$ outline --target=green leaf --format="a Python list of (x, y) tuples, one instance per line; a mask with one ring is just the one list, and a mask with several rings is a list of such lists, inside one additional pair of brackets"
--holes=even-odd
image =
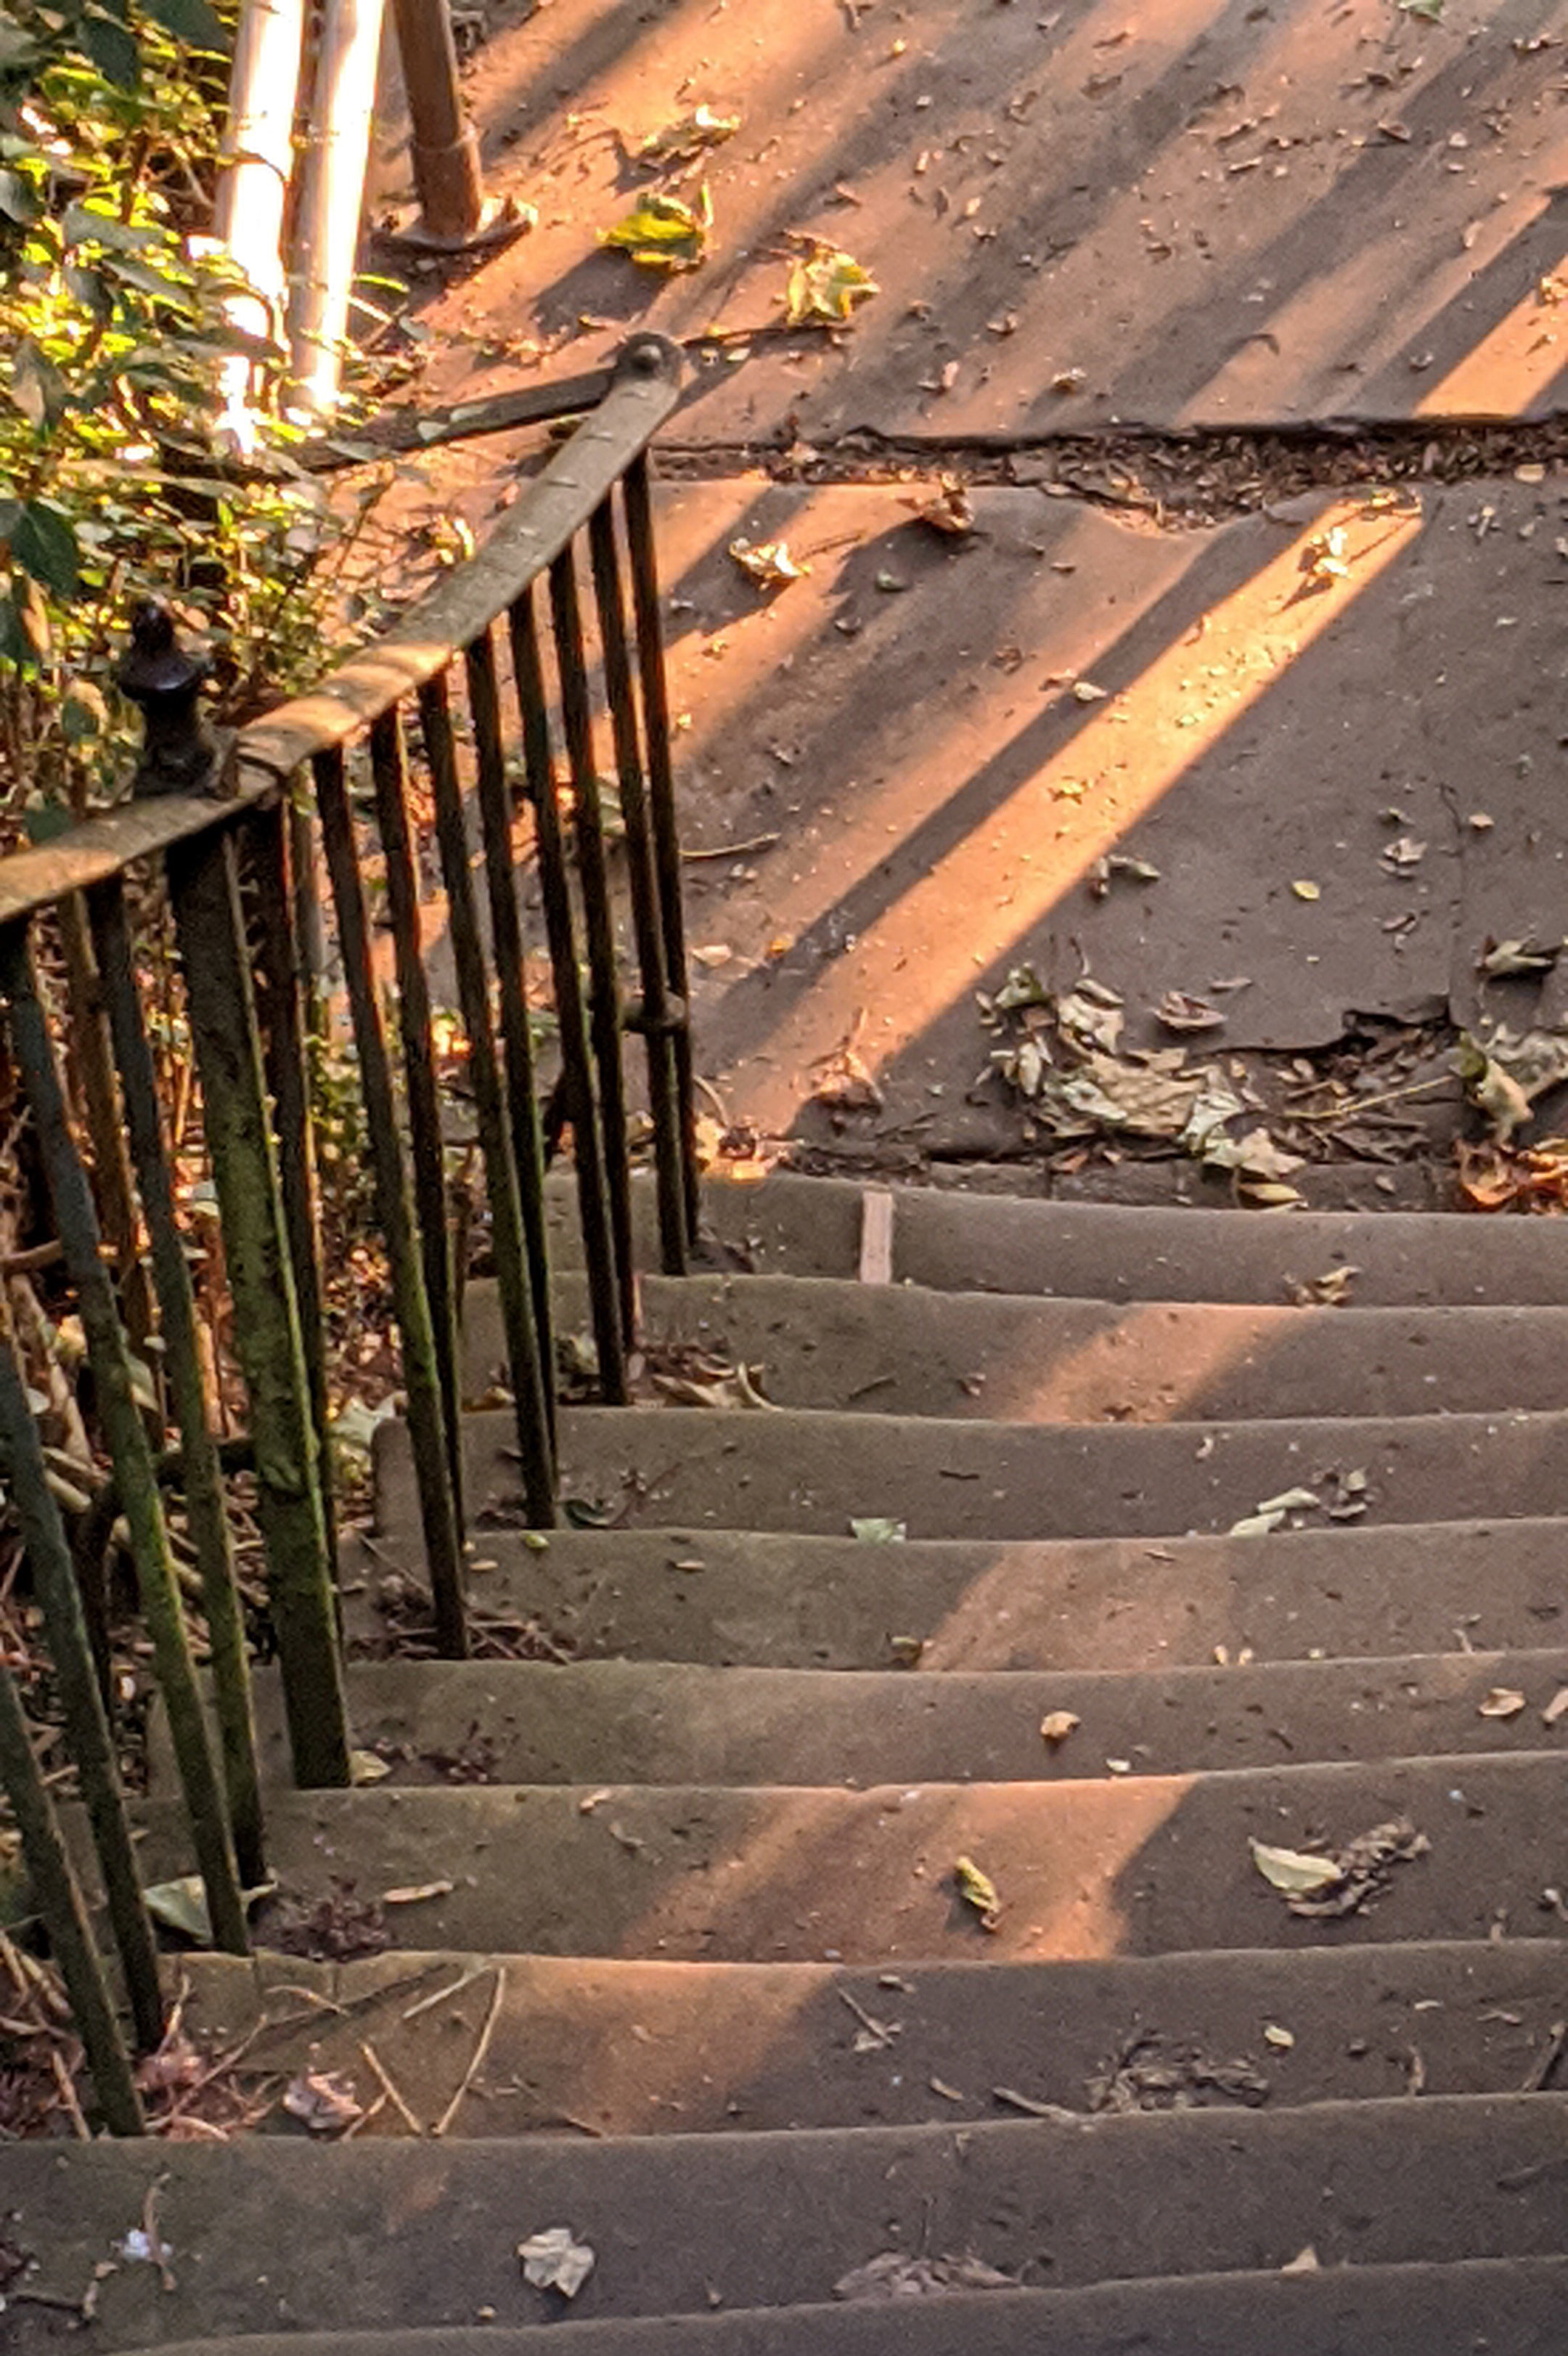
[(114, 252), (140, 252), (166, 242), (166, 233), (156, 227), (123, 222), (113, 214), (83, 202), (69, 206), (62, 223), (64, 238), (69, 245), (93, 243)]
[(78, 542), (70, 521), (54, 507), (35, 500), (21, 509), (7, 536), (14, 563), (64, 600), (70, 600), (77, 594), (80, 584)]
[(29, 184), (21, 175), (9, 169), (0, 169), (0, 214), (25, 227), (37, 218), (37, 205)]
[(229, 45), (224, 27), (207, 0), (143, 0), (144, 11), (176, 39), (190, 47), (210, 54), (227, 54)]
[(134, 90), (140, 78), (141, 59), (137, 43), (123, 27), (101, 11), (90, 10), (82, 14), (75, 31), (75, 42), (109, 81), (124, 90)]
[(16, 406), (36, 428), (53, 427), (70, 403), (70, 391), (61, 373), (31, 339), (25, 339), (16, 350), (10, 391)]
[(62, 729), (68, 742), (76, 744), (91, 740), (106, 733), (109, 723), (107, 704), (101, 691), (90, 680), (74, 680), (66, 692), (60, 707)]
[(904, 1542), (907, 1537), (907, 1526), (901, 1521), (886, 1516), (851, 1518), (849, 1525), (850, 1535), (860, 1542), (883, 1544)]
[(29, 844), (37, 845), (56, 839), (70, 830), (75, 821), (69, 806), (57, 800), (45, 799), (30, 804), (23, 813), (24, 827)]

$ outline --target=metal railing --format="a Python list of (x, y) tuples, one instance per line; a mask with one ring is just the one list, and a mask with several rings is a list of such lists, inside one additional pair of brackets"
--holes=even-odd
[[(543, 1127), (525, 980), (517, 827), (528, 820), (559, 1030), (558, 1109), (570, 1133), (601, 1396), (624, 1402), (635, 1313), (626, 1034), (643, 1039), (663, 1268), (684, 1270), (698, 1223), (686, 958), (646, 445), (678, 398), (679, 356), (662, 337), (634, 337), (613, 369), (562, 388), (558, 410), (590, 409), (480, 551), (319, 686), (219, 743), (199, 716), (202, 672), (159, 607), (144, 608), (119, 681), (145, 714), (145, 745), (131, 802), (0, 862), (0, 999), (83, 1329), (116, 1509), (123, 1517), (217, 1945), (246, 1950), (244, 1889), (263, 1879), (266, 1855), (246, 1642), (220, 1452), (138, 973), (132, 882), (149, 870), (165, 882), (212, 1177), (293, 1772), (302, 1786), (348, 1783), (306, 1033), (317, 852), (329, 882), (399, 1341), (438, 1649), (466, 1650), (458, 1296), (411, 794), (417, 763), (429, 791), (483, 1169), (528, 1519), (545, 1527), (556, 1519), (555, 1394)], [(94, 1631), (16, 1350), (0, 1344), (0, 1470), (20, 1526), (139, 2044), (155, 2043), (164, 2021), (154, 1940), (138, 1883)], [(159, 1351), (179, 1444), (160, 1456), (133, 1369), (88, 1172), (74, 1138), (36, 956), (52, 911), (86, 908), (99, 1004), (69, 1006), (70, 1022), (107, 1021), (157, 1303)], [(8, 1667), (0, 1664), (0, 1760), (38, 1905), (66, 1979), (107, 2125), (133, 2132), (139, 2112), (103, 1977)], [(218, 1744), (210, 1744), (163, 1502), (170, 1472), (180, 1483), (208, 1631)], [(597, 749), (597, 703), (608, 718), (636, 988), (624, 988)], [(368, 848), (382, 861), (394, 975), (379, 973), (364, 872)], [(350, 791), (362, 745), (368, 796)]]

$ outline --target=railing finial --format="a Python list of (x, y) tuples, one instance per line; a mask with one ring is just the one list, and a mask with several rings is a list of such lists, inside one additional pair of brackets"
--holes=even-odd
[(197, 702), (209, 666), (208, 659), (182, 648), (169, 607), (150, 598), (138, 605), (133, 616), (131, 647), (118, 669), (117, 684), (142, 711), (144, 723), (144, 749), (133, 782), (133, 798), (208, 791), (216, 776), (219, 748)]

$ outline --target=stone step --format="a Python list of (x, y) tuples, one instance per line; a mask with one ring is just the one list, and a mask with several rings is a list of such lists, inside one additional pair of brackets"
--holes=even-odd
[[(1411, 1212), (1266, 1214), (1226, 1209), (1089, 1204), (902, 1185), (892, 1192), (892, 1279), (944, 1290), (1045, 1294), (1083, 1300), (1290, 1303), (1295, 1283), (1308, 1284), (1347, 1264), (1356, 1269), (1349, 1296), (1358, 1306), (1519, 1304), (1562, 1305), (1563, 1285), (1550, 1222), (1513, 1216)], [(704, 1188), (704, 1220), (720, 1265), (801, 1276), (854, 1278), (860, 1272), (865, 1190), (859, 1182), (775, 1173), (759, 1185), (739, 1186), (711, 1178)], [(558, 1265), (581, 1264), (570, 1182), (555, 1181), (550, 1194)], [(659, 1267), (652, 1190), (645, 1180), (635, 1188), (640, 1268)]]
[[(578, 2318), (571, 2326), (575, 2356), (1472, 2356), (1488, 2348), (1505, 2356), (1560, 2356), (1568, 2258), (1542, 2257), (1388, 2266), (1355, 2265), (1300, 2273), (1253, 2272), (1097, 2284), (1072, 2290), (1029, 2290), (951, 2298), (913, 2298), (645, 2319)], [(225, 2341), (225, 2356), (544, 2356), (553, 2323), (509, 2328), (496, 2324), (441, 2331), (302, 2332)], [(165, 2348), (165, 2356), (214, 2356), (210, 2341)]]
[[(396, 1945), (697, 1961), (838, 1961), (879, 1966), (987, 1956), (1035, 1961), (1227, 1948), (1564, 1933), (1563, 1835), (1568, 1765), (1558, 1752), (1291, 1767), (1182, 1776), (1100, 1774), (1062, 1783), (912, 1783), (859, 1791), (823, 1787), (458, 1786), (272, 1794), (269, 1805), (269, 1856), (284, 1900), (312, 1907), (345, 1883), (365, 1902), (393, 1890), (426, 1893), (386, 1907), (386, 1932)], [(1344, 1920), (1303, 1919), (1256, 1869), (1251, 1839), (1300, 1849), (1344, 1842), (1394, 1818), (1409, 1818), (1431, 1851), (1392, 1869), (1381, 1896)], [(188, 1830), (176, 1801), (139, 1804), (144, 1879), (155, 1882), (191, 1869)], [(956, 1892), (955, 1865), (966, 1856), (996, 1884), (1001, 1911), (989, 1935)], [(263, 1943), (280, 1919), (275, 1903), (258, 1917)]]
[[(349, 1711), (355, 1743), (379, 1753), (390, 1783), (789, 1785), (1063, 1782), (1104, 1772), (1107, 1757), (1123, 1760), (1133, 1773), (1168, 1775), (1324, 1762), (1568, 1751), (1568, 1706), (1547, 1717), (1555, 1697), (1568, 1696), (1568, 1649), (1512, 1654), (1452, 1653), (1382, 1659), (1237, 1665), (1140, 1672), (943, 1672), (719, 1668), (671, 1663), (387, 1660), (350, 1670)], [(257, 1716), (263, 1776), (280, 1785), (291, 1780), (281, 1680), (271, 1671), (257, 1677)], [(176, 1791), (162, 1719), (153, 1753), (153, 1790)], [(1522, 1695), (1520, 1710), (1507, 1720), (1481, 1714), (1490, 1696)], [(1079, 1721), (1061, 1740), (1046, 1741), (1040, 1729), (1056, 1712)]]
[[(920, 1644), (919, 1668), (1125, 1670), (1212, 1664), (1217, 1646), (1263, 1661), (1434, 1652), (1469, 1643), (1485, 1649), (1535, 1649), (1564, 1629), (1568, 1520), (1334, 1526), (1260, 1537), (987, 1543), (916, 1540), (881, 1547), (845, 1538), (692, 1529), (556, 1530), (539, 1551), (508, 1530), (483, 1530), (473, 1549), (471, 1587), (481, 1639), (508, 1645), (530, 1623), (569, 1655), (849, 1670), (886, 1666), (900, 1635)], [(347, 1540), (348, 1625), (361, 1646), (382, 1644), (421, 1559), (416, 1545), (381, 1544), (357, 1558)]]
[[(1191, 1420), (1206, 1418), (1366, 1417), (1561, 1407), (1568, 1362), (1568, 1308), (1372, 1309), (1060, 1300), (799, 1278), (709, 1276), (643, 1280), (644, 1343), (653, 1359), (696, 1348), (752, 1367), (763, 1394), (777, 1406), (1041, 1423)], [(469, 1286), (464, 1306), (465, 1395), (483, 1398), (505, 1370), (506, 1353), (496, 1288), (487, 1281)], [(557, 1332), (587, 1332), (590, 1315), (584, 1280), (569, 1275), (557, 1280)]]
[[(1108, 2279), (1281, 2270), (1311, 2251), (1324, 2268), (1560, 2254), (1568, 2096), (1436, 2097), (1285, 2109), (710, 2136), (319, 2143), (284, 2135), (211, 2146), (176, 2142), (20, 2143), (5, 2155), (6, 2235), (37, 2254), (39, 2287), (77, 2297), (144, 2211), (152, 2189), (172, 2286), (151, 2265), (122, 2262), (100, 2283), (98, 2345), (116, 2351), (258, 2329), (368, 2330), (543, 2320), (560, 2311), (560, 2295), (526, 2285), (514, 2252), (521, 2238), (562, 2224), (595, 2253), (596, 2265), (571, 2308), (573, 2329), (597, 2316), (676, 2314), (827, 2301), (843, 2276), (886, 2251), (972, 2253), (990, 2265), (1061, 2288)], [(20, 2355), (59, 2341), (59, 2315), (18, 2307)]]
[[(1031, 1538), (1226, 1531), (1267, 1499), (1309, 1485), (1332, 1501), (1336, 1481), (1354, 1474), (1368, 1521), (1385, 1523), (1553, 1515), (1568, 1497), (1568, 1412), (1131, 1426), (1042, 1426), (819, 1412), (584, 1408), (562, 1413), (560, 1452), (565, 1495), (621, 1520), (848, 1535), (851, 1519), (891, 1519), (919, 1538)], [(521, 1511), (515, 1420), (505, 1408), (464, 1418), (464, 1462), (470, 1519), (475, 1530)], [(374, 1459), (377, 1526), (383, 1534), (417, 1527), (417, 1504), (406, 1428), (391, 1420), (378, 1429)]]
[[(250, 2066), (282, 2077), (308, 2066), (341, 2072), (367, 2105), (379, 2090), (364, 2055), (368, 2044), (421, 2126), (440, 2119), (460, 2084), (493, 2002), (496, 2008), (484, 2066), (460, 2116), (464, 2136), (491, 2137), (549, 2130), (608, 2136), (758, 2131), (996, 2119), (1020, 2115), (1006, 2096), (1084, 2113), (1094, 2103), (1274, 2107), (1425, 2094), (1512, 2093), (1547, 2074), (1565, 2011), (1563, 1947), (1550, 1940), (1513, 1940), (1198, 1954), (1056, 1964), (946, 1963), (885, 1975), (824, 1965), (688, 1965), (533, 1956), (392, 1954), (333, 1966), (287, 1955), (187, 1957), (187, 2026), (228, 2049), (246, 2040)], [(407, 2126), (388, 2107), (365, 2133), (397, 2136)], [(1124, 2062), (1146, 2075), (1105, 2085)], [(1249, 2077), (1205, 2076), (1239, 2062)]]

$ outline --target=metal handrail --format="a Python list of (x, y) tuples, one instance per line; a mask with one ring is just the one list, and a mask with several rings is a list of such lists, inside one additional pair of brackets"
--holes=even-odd
[[(140, 862), (159, 861), (166, 879), (215, 1185), (294, 1774), (305, 1785), (348, 1781), (348, 1742), (336, 1600), (320, 1264), (310, 1156), (305, 921), (318, 848), (296, 787), (309, 776), (361, 1076), (379, 1225), (388, 1253), (437, 1647), (453, 1656), (466, 1650), (456, 1295), (408, 787), (410, 720), (417, 712), (464, 1025), (529, 1522), (555, 1519), (555, 1374), (544, 1197), (545, 1147), (528, 1026), (512, 828), (528, 809), (560, 1030), (560, 1107), (570, 1125), (602, 1397), (624, 1401), (635, 1311), (624, 1044), (635, 1031), (646, 1054), (663, 1267), (679, 1273), (696, 1237), (696, 1167), (677, 832), (646, 448), (679, 395), (680, 355), (665, 338), (636, 336), (609, 372), (539, 393), (539, 414), (603, 395), (478, 552), (403, 614), (397, 628), (220, 744), (199, 717), (200, 661), (183, 653), (161, 608), (144, 609), (121, 680), (147, 719), (132, 801), (0, 862), (0, 990), (9, 1045), (37, 1127), (68, 1276), (76, 1290), (216, 1936), (237, 1950), (247, 1943), (240, 1884), (261, 1879), (265, 1850), (245, 1648), (212, 1424), (136, 977), (125, 877)], [(208, 1626), (219, 1742), (215, 1752), (194, 1683), (152, 1449), (138, 1410), (89, 1179), (71, 1133), (33, 958), (34, 920), (79, 894), (89, 924), (144, 1216)], [(0, 1335), (0, 1464), (20, 1511), (141, 2042), (156, 2035), (161, 2000), (88, 1630), (69, 1579), (69, 1547), (8, 1341)], [(395, 958), (402, 1087), (398, 1088), (372, 946), (347, 755), (367, 740)], [(624, 824), (636, 990), (623, 989), (594, 737), (588, 617), (592, 617)], [(30, 1788), (17, 1801), (32, 1827), (37, 1879), (102, 2047), (101, 2007), (59, 1876), (59, 1848)], [(479, 921), (454, 686), (466, 704), (490, 944)], [(106, 2121), (133, 2125), (122, 2074), (101, 2085)], [(569, 825), (552, 750), (558, 732), (571, 782)], [(506, 722), (499, 625), (510, 671), (515, 732)], [(580, 596), (578, 537), (585, 537), (592, 604)]]

